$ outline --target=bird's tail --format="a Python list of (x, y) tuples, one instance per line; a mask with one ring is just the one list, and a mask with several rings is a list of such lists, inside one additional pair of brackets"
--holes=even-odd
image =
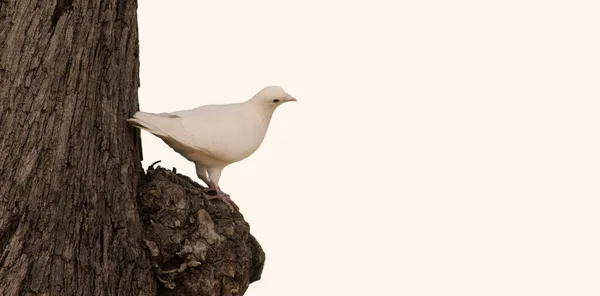
[(166, 117), (161, 114), (155, 114), (143, 112), (139, 111), (134, 114), (133, 118), (127, 119), (128, 123), (133, 126), (147, 131), (161, 138), (169, 137), (169, 136), (151, 123), (156, 120), (157, 118)]

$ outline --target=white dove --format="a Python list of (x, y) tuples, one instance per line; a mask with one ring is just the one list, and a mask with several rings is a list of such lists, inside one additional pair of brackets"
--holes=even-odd
[(158, 114), (142, 112), (136, 112), (132, 118), (127, 120), (132, 126), (145, 130), (160, 138), (173, 149), (187, 159), (195, 164), (197, 176), (208, 185), (208, 192), (215, 190), (217, 195), (207, 195), (208, 199), (219, 199), (229, 206), (232, 211), (237, 207), (228, 194), (224, 193), (219, 186), (219, 180), (223, 169), (230, 164), (243, 160), (255, 152), (261, 144), (266, 134), (274, 110), (283, 103), (297, 100), (278, 86), (269, 86), (264, 88), (246, 102), (217, 105), (207, 105), (188, 110)]

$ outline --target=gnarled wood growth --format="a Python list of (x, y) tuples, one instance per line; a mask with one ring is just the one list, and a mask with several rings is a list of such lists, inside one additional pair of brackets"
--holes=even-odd
[(209, 201), (203, 197), (202, 187), (189, 178), (161, 168), (149, 168), (147, 177), (148, 185), (143, 191), (140, 200), (141, 208), (144, 218), (145, 242), (150, 252), (160, 282), (159, 295), (242, 295), (250, 283), (260, 279), (265, 258), (265, 254), (256, 240), (250, 233), (249, 225), (238, 211), (233, 213), (225, 204), (217, 200)]

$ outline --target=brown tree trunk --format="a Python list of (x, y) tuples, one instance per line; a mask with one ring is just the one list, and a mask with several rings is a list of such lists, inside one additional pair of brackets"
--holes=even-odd
[(94, 1), (60, 0), (56, 1), (0, 0), (0, 208), (0, 295), (155, 295), (156, 286), (148, 254), (140, 246), (143, 233), (135, 199), (141, 180), (141, 154), (140, 141), (124, 121), (137, 110), (138, 62), (137, 1)]
[(197, 185), (185, 177), (163, 170), (153, 170), (145, 179), (141, 165), (140, 133), (126, 124), (126, 120), (137, 110), (138, 66), (137, 2), (132, 0), (93, 1), (71, 0), (44, 1), (22, 0), (0, 0), (0, 295), (242, 295), (251, 281), (259, 280), (265, 256), (240, 213), (230, 213), (224, 205), (206, 201)]

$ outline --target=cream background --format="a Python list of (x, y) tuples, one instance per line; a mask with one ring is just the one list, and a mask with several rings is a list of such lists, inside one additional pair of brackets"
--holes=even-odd
[[(278, 108), (263, 146), (248, 159), (225, 169), (220, 186), (234, 198), (268, 256), (262, 280), (251, 285), (247, 295), (600, 295), (600, 143), (599, 138), (600, 22), (598, 1), (431, 1), (140, 1), (141, 78), (140, 109), (152, 112), (174, 111), (208, 104), (244, 101), (265, 85), (278, 84), (300, 100)], [(193, 166), (155, 137), (143, 133), (144, 167), (157, 160), (197, 180)]]

